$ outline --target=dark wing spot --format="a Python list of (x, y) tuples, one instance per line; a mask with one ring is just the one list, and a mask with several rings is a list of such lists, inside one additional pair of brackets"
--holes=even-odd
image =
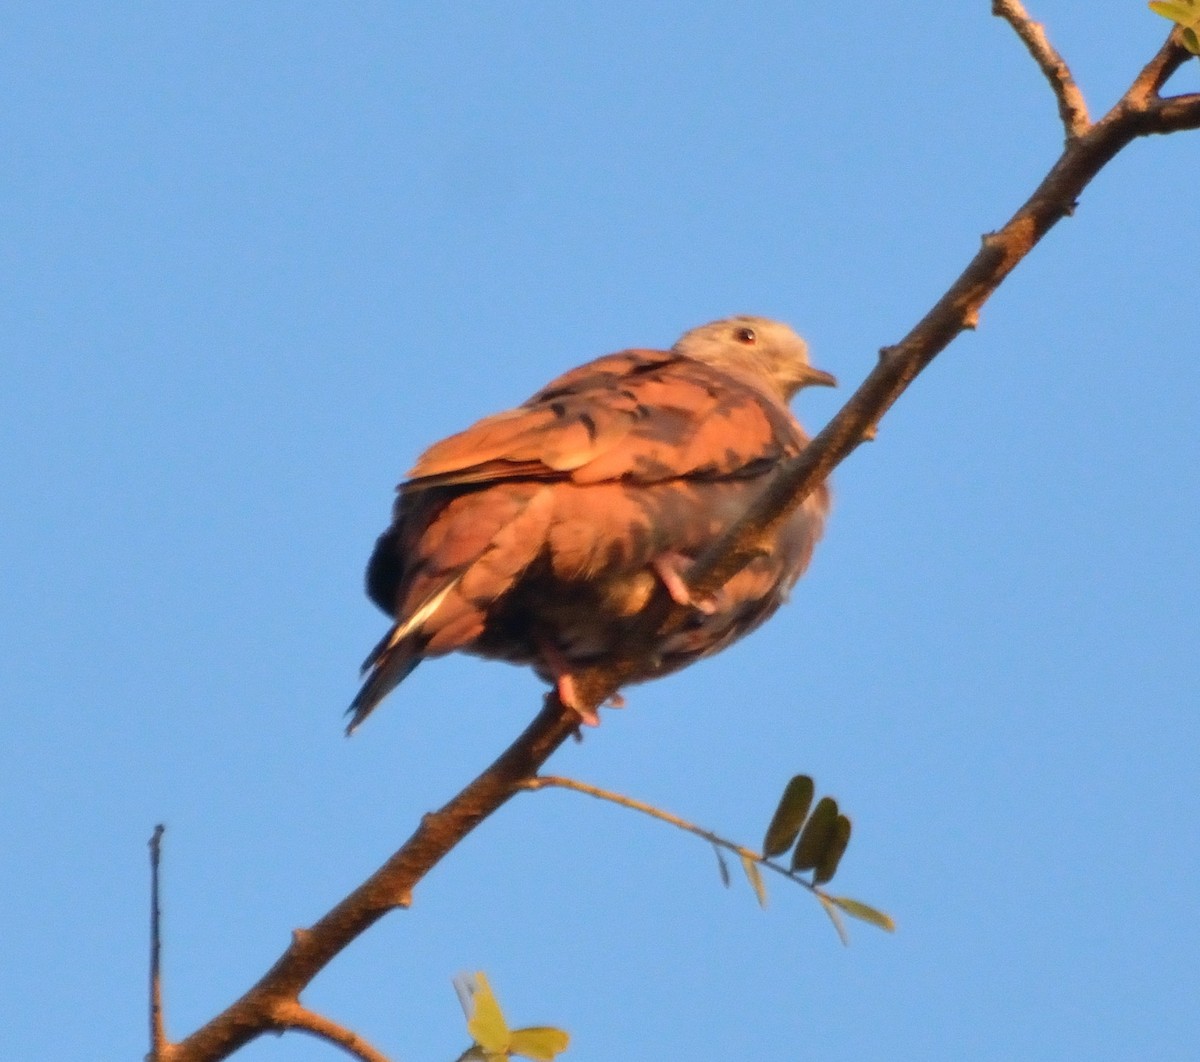
[(664, 364), (670, 361), (670, 357), (651, 360), (649, 359), (630, 368), (626, 374), (628, 376), (636, 376), (645, 375), (663, 368)]
[(579, 414), (579, 420), (583, 425), (588, 434), (590, 441), (594, 443), (597, 437), (597, 426), (595, 420), (588, 412), (584, 411)]
[(643, 455), (635, 460), (633, 471), (635, 478), (644, 482), (654, 482), (678, 479), (678, 474), (670, 465)]

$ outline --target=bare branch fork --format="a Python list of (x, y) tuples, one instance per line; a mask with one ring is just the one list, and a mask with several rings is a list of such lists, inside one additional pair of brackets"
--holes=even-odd
[[(979, 251), (938, 302), (898, 344), (882, 349), (878, 364), (844, 406), (800, 456), (786, 463), (733, 530), (689, 571), (688, 586), (698, 598), (712, 594), (755, 555), (758, 541), (865, 439), (908, 385), (961, 331), (975, 328), (981, 307), (1012, 270), (1057, 221), (1071, 213), (1082, 190), (1113, 157), (1138, 137), (1200, 128), (1200, 93), (1162, 97), (1162, 86), (1189, 56), (1176, 30), (1108, 113), (1093, 124), (1069, 68), (1018, 0), (994, 0), (993, 12), (1013, 26), (1049, 82), (1066, 132), (1066, 147), (1041, 184), (1003, 227), (984, 236)], [(166, 1042), (156, 987), (152, 988), (152, 1059), (156, 1062), (216, 1062), (264, 1033), (298, 1029), (323, 1038), (366, 1062), (384, 1062), (384, 1057), (351, 1032), (300, 1005), (299, 996), (319, 971), (353, 940), (392, 909), (409, 906), (413, 887), (473, 829), (529, 784), (549, 756), (575, 731), (577, 721), (551, 694), (537, 717), (496, 761), (440, 810), (424, 816), (416, 831), (382, 867), (311, 927), (294, 931), (292, 942), (270, 970), (236, 1002), (178, 1044)], [(630, 664), (592, 667), (577, 678), (577, 692), (595, 706), (609, 699), (635, 669)], [(680, 623), (687, 614), (661, 594), (630, 638), (630, 645), (651, 644), (653, 633)]]

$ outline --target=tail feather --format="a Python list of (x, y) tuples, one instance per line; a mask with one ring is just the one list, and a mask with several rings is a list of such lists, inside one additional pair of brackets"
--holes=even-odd
[(348, 737), (380, 702), (416, 668), (423, 658), (422, 649), (428, 639), (421, 637), (421, 629), (462, 577), (460, 573), (442, 586), (408, 617), (396, 623), (373, 649), (362, 665), (362, 673), (370, 673), (346, 712), (352, 717), (346, 729)]
[(368, 660), (365, 666), (370, 668), (369, 674), (346, 712), (351, 718), (346, 728), (347, 736), (351, 735), (377, 705), (418, 666), (422, 659), (418, 639), (411, 637), (396, 642), (392, 641), (393, 629)]

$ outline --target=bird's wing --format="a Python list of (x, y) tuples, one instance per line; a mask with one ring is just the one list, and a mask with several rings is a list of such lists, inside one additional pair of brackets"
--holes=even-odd
[[(365, 663), (370, 674), (352, 707), (354, 727), (425, 655), (439, 655), (471, 644), (485, 631), (490, 607), (504, 597), (539, 557), (558, 580), (590, 582), (632, 613), (649, 592), (639, 574), (658, 558), (693, 554), (741, 511), (754, 484), (777, 460), (800, 451), (806, 438), (783, 403), (752, 381), (670, 352), (631, 350), (599, 359), (563, 375), (518, 408), (492, 416), (426, 450), (401, 486), (393, 526), (380, 538), (368, 570), (369, 594), (398, 621)], [(529, 660), (533, 650), (520, 638), (492, 646), (492, 655)], [(589, 617), (582, 616), (579, 639), (587, 641)]]
[(803, 441), (786, 407), (762, 391), (703, 363), (666, 352), (633, 350), (599, 359), (558, 378), (520, 407), (489, 417), (431, 447), (420, 458), (403, 487), (406, 491), (516, 479), (567, 480), (580, 484), (620, 481), (631, 484), (647, 484), (688, 477), (719, 478), (761, 472), (763, 464), (797, 451)]

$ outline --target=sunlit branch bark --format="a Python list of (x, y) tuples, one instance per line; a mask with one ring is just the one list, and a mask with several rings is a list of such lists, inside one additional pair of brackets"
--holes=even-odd
[(1163, 98), (1155, 103), (1151, 109), (1155, 119), (1154, 126), (1148, 129), (1147, 133), (1160, 134), (1200, 129), (1200, 93)]
[(1085, 100), (1075, 81), (1069, 66), (1047, 38), (1043, 25), (1035, 21), (1029, 16), (1020, 0), (994, 0), (992, 13), (1008, 22), (1025, 45), (1046, 78), (1055, 96), (1068, 143), (1073, 139), (1084, 134), (1091, 125)]
[(149, 843), (151, 871), (150, 979), (150, 1015), (151, 1062), (161, 1062), (168, 1046), (162, 1000), (161, 957), (161, 921), (160, 886), (161, 842), (166, 827), (160, 824), (155, 827)]
[(360, 1036), (351, 1030), (315, 1012), (309, 1010), (297, 1002), (282, 1002), (274, 1009), (276, 1028), (304, 1032), (339, 1047), (347, 1054), (363, 1062), (390, 1062), (389, 1058), (369, 1044)]
[(1176, 29), (1171, 32), (1161, 48), (1139, 74), (1123, 98), (1136, 105), (1145, 105), (1160, 95), (1162, 89), (1173, 74), (1188, 60), (1194, 58), (1183, 45), (1180, 31)]

